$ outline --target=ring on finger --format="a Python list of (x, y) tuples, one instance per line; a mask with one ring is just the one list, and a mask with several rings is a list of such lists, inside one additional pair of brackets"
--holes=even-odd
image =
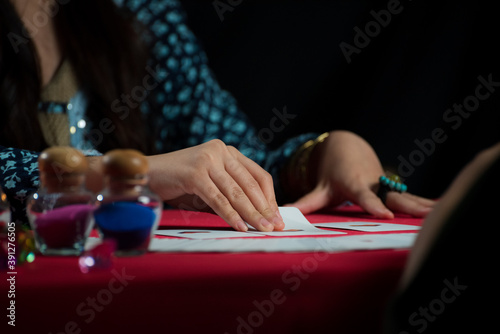
[(398, 193), (403, 193), (407, 191), (407, 185), (403, 183), (398, 175), (393, 175), (389, 177), (384, 176), (380, 176), (379, 181), (379, 187), (377, 195), (385, 205), (388, 192), (393, 191), (400, 192)]

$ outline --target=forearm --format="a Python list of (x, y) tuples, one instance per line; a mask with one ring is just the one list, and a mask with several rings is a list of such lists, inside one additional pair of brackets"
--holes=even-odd
[(7, 196), (12, 209), (12, 220), (27, 223), (25, 212), (25, 200), (31, 193), (35, 192), (39, 185), (39, 177), (37, 163), (38, 153), (30, 151), (0, 146), (0, 173), (2, 176), (0, 179), (0, 185)]

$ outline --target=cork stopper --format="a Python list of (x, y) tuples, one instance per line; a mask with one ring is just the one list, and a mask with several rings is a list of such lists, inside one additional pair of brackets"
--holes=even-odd
[(105, 175), (116, 178), (141, 178), (146, 176), (148, 171), (148, 163), (146, 157), (139, 151), (131, 149), (116, 149), (108, 152), (103, 158), (103, 166)]
[(58, 192), (68, 188), (82, 186), (85, 180), (84, 176), (88, 168), (88, 163), (84, 155), (78, 150), (74, 148), (65, 146), (55, 146), (42, 151), (38, 159), (38, 165), (40, 173), (40, 178), (43, 186), (47, 187), (50, 192)]

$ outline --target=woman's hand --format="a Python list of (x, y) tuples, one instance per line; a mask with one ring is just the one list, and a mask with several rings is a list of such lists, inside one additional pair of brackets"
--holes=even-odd
[(157, 155), (148, 157), (150, 174), (150, 188), (165, 201), (178, 206), (183, 203), (185, 207), (194, 208), (198, 210), (203, 209), (203, 202), (235, 229), (241, 231), (247, 231), (245, 221), (260, 231), (282, 230), (285, 226), (279, 213), (274, 190), (272, 178), (268, 173), (257, 164), (240, 153), (235, 147), (225, 145), (221, 140), (213, 140), (200, 145), (166, 154)]
[(386, 218), (390, 219), (394, 217), (392, 210), (410, 214), (419, 217), (425, 216), (432, 208), (434, 201), (406, 193), (402, 194), (392, 191), (387, 194), (385, 206), (376, 194), (379, 185), (378, 181), (380, 176), (385, 174), (376, 154), (369, 144), (360, 137), (353, 133), (345, 131), (333, 131), (325, 141), (317, 146), (311, 160), (313, 164), (311, 170), (318, 170), (316, 187), (312, 191), (290, 205), (297, 207), (305, 214), (315, 211), (328, 206), (336, 206), (346, 201), (350, 201), (359, 205), (365, 210), (379, 218)]

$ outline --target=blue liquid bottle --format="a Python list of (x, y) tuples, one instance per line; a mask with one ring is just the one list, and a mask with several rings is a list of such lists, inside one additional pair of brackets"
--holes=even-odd
[(105, 190), (97, 196), (98, 207), (94, 213), (96, 224), (103, 238), (111, 238), (115, 240), (117, 245), (116, 255), (121, 256), (139, 255), (147, 252), (150, 241), (154, 234), (160, 220), (163, 207), (161, 199), (148, 188), (148, 165), (145, 156), (135, 150), (123, 149), (109, 151), (103, 158), (103, 169), (105, 180)]

